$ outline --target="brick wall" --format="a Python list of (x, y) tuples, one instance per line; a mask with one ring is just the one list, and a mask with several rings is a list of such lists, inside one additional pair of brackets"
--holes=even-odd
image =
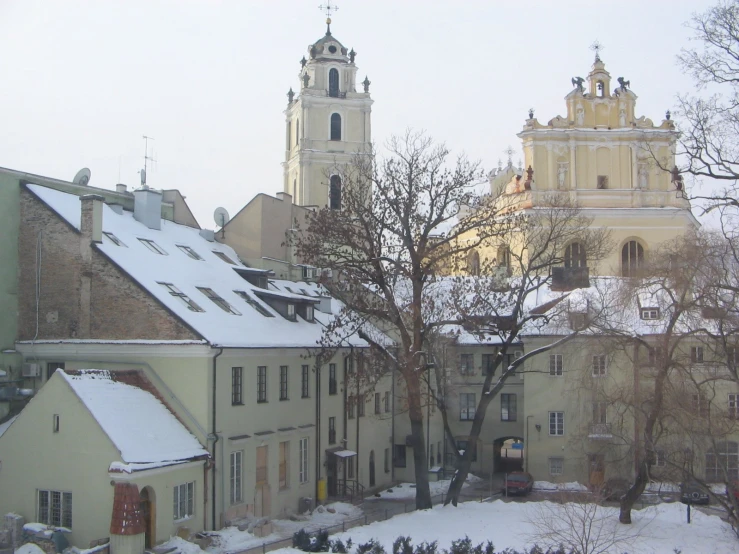
[(40, 294), (38, 316), (38, 339), (138, 339), (163, 340), (202, 339), (92, 245), (90, 239), (86, 239), (25, 188), (21, 193), (21, 225), (19, 235), (19, 285), (18, 289), (19, 307), (18, 340), (32, 340), (36, 333), (36, 265), (39, 237), (41, 254)]

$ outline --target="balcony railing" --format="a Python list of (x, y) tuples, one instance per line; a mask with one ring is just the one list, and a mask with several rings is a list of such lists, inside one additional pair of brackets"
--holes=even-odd
[(589, 438), (594, 439), (605, 439), (612, 438), (611, 427), (611, 423), (592, 423), (590, 429)]

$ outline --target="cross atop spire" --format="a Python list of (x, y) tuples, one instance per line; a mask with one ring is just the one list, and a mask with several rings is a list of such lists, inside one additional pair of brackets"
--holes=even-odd
[(600, 62), (603, 60), (601, 60), (599, 55), (600, 51), (604, 49), (605, 47), (597, 40), (596, 40), (591, 44), (590, 49), (595, 52), (595, 62)]
[(515, 152), (511, 146), (509, 145), (507, 149), (502, 152), (507, 155), (507, 159), (509, 167), (511, 164), (512, 166), (512, 157)]
[(325, 12), (327, 16), (326, 20), (327, 28), (326, 35), (329, 36), (331, 35), (330, 25), (331, 23), (331, 16), (332, 12), (338, 11), (339, 7), (331, 3), (331, 0), (326, 0), (325, 4), (319, 5), (319, 9)]

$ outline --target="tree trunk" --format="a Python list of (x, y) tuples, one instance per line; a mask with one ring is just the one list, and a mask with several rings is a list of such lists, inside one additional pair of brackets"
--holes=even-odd
[(413, 454), (416, 490), (416, 509), (431, 509), (432, 505), (428, 475), (428, 463), (424, 432), (423, 410), (421, 405), (420, 382), (415, 375), (406, 381), (408, 390), (409, 414), (413, 447)]
[(619, 522), (623, 524), (632, 524), (631, 512), (636, 501), (646, 488), (649, 472), (646, 460), (644, 460), (640, 463), (638, 472), (634, 483), (622, 498), (620, 504)]

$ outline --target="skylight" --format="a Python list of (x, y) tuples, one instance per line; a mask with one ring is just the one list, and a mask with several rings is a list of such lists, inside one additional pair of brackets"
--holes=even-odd
[(218, 257), (224, 261), (225, 262), (231, 265), (236, 265), (235, 262), (224, 253), (220, 251), (213, 250), (212, 252)]
[(204, 310), (184, 293), (171, 283), (161, 282), (157, 282), (162, 286), (174, 297), (181, 301), (185, 305), (193, 312), (204, 312)]
[(104, 235), (112, 242), (117, 246), (126, 247), (128, 246), (119, 239), (119, 238), (112, 233), (108, 232), (103, 232)]
[(234, 290), (234, 292), (242, 298), (253, 308), (261, 314), (266, 317), (274, 317), (273, 314), (269, 313), (266, 309), (252, 298), (244, 291)]
[(221, 297), (211, 289), (206, 287), (197, 287), (199, 291), (200, 291), (223, 310), (234, 315), (241, 315), (241, 313), (235, 308), (229, 304), (226, 300)]
[(156, 243), (153, 240), (141, 238), (137, 238), (140, 242), (153, 252), (162, 255), (168, 255), (168, 253)]
[(203, 259), (199, 254), (190, 247), (185, 245), (179, 245), (178, 243), (177, 247), (183, 252), (193, 259), (202, 261)]

